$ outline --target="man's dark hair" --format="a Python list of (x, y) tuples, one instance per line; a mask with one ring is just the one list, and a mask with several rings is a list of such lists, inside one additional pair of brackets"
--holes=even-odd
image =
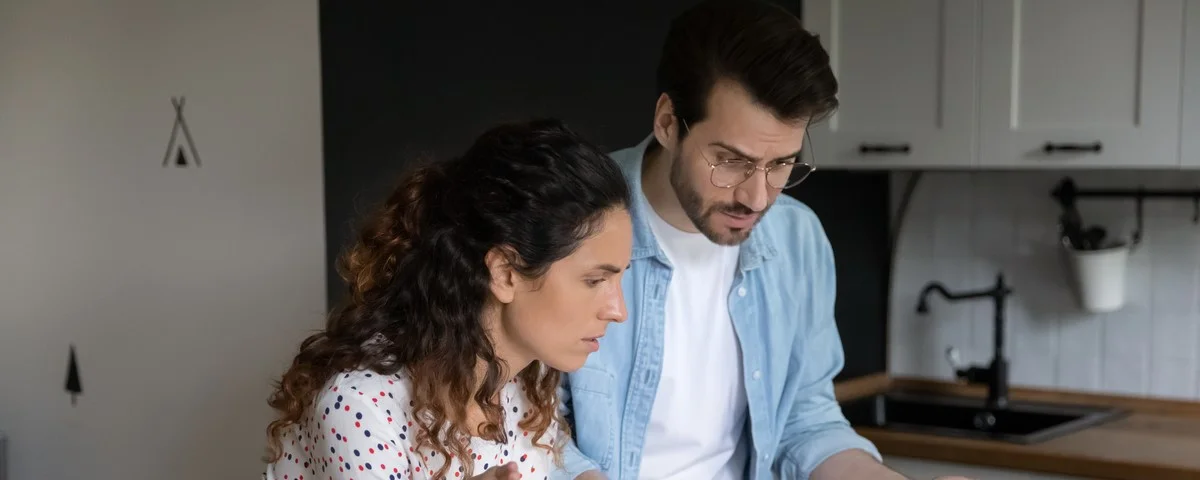
[(658, 91), (667, 94), (674, 104), (675, 114), (691, 126), (705, 119), (708, 97), (718, 80), (733, 80), (747, 91), (753, 99), (784, 121), (808, 120), (813, 124), (836, 110), (838, 84), (829, 63), (829, 56), (816, 36), (804, 29), (799, 19), (782, 7), (757, 0), (708, 0), (691, 8), (672, 20), (662, 51), (657, 73)]

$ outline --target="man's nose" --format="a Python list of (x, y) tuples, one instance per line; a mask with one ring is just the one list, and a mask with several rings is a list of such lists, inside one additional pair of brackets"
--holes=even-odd
[(756, 212), (761, 212), (766, 208), (770, 195), (765, 173), (761, 173), (756, 171), (754, 175), (738, 186), (735, 192), (735, 201)]

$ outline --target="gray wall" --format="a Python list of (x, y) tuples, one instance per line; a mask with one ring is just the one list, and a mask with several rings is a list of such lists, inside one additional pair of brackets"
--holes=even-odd
[[(317, 2), (311, 1), (109, 1), (11, 0), (0, 4), (0, 429), (9, 435), (10, 480), (258, 478), (269, 410), (265, 403), (270, 380), (282, 371), (305, 331), (321, 325), (325, 295)], [(202, 168), (160, 167), (174, 120), (172, 95), (186, 95), (185, 114), (202, 160)], [(76, 345), (84, 391), (73, 408), (64, 387), (69, 343)]]

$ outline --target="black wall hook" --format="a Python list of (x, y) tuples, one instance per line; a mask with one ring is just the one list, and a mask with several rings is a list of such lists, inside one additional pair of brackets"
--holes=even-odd
[(1143, 226), (1145, 193), (1145, 189), (1139, 186), (1136, 198), (1136, 225), (1135, 230), (1132, 234), (1132, 245), (1138, 245), (1141, 241), (1143, 230)]

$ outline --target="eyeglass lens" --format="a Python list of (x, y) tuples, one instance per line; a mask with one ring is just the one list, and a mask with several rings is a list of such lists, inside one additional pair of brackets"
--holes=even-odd
[(712, 167), (711, 181), (716, 187), (727, 188), (738, 185), (750, 178), (760, 170), (766, 170), (767, 184), (774, 188), (783, 189), (794, 187), (807, 178), (815, 168), (815, 164), (810, 140), (806, 134), (805, 144), (798, 157), (791, 160), (777, 163), (773, 162), (763, 167), (759, 167), (756, 163), (746, 159), (722, 159), (715, 161), (708, 161)]

